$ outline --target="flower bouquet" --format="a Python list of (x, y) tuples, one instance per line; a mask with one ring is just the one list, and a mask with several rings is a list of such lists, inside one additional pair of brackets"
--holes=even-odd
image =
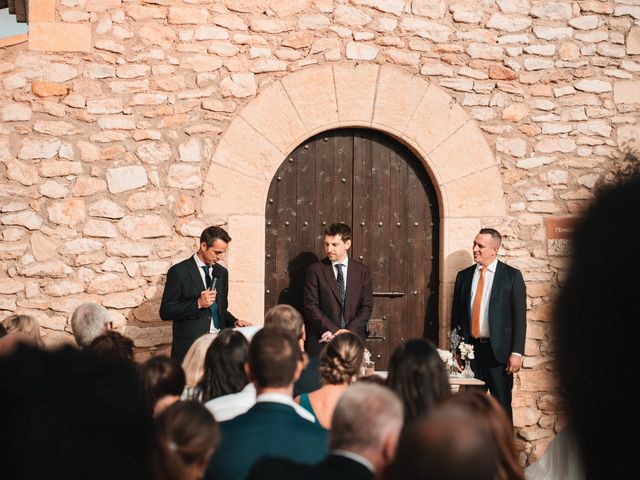
[(471, 345), (464, 342), (460, 342), (458, 346), (460, 353), (461, 359), (465, 361), (465, 366), (462, 375), (465, 378), (474, 378), (475, 375), (471, 368), (470, 361), (475, 358), (474, 353), (474, 347)]

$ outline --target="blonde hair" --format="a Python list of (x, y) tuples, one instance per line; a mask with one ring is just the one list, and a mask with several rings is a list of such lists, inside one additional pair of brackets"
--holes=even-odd
[(202, 336), (195, 340), (195, 341), (188, 350), (182, 363), (182, 367), (185, 373), (187, 387), (195, 387), (203, 377), (204, 371), (204, 362), (207, 350), (218, 334), (216, 333), (210, 333)]
[(363, 340), (358, 336), (350, 332), (346, 332), (335, 336), (330, 343), (325, 346), (320, 355), (320, 375), (324, 382), (330, 384), (348, 384), (352, 382), (360, 371), (363, 363), (365, 346)]
[(8, 334), (9, 333), (22, 332), (27, 334), (35, 340), (39, 348), (44, 348), (44, 342), (40, 333), (40, 326), (38, 320), (30, 315), (18, 314), (14, 314), (4, 319), (2, 322)]

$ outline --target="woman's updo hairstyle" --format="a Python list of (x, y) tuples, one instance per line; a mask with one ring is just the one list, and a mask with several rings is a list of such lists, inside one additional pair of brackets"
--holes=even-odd
[(364, 357), (365, 344), (360, 337), (350, 332), (346, 332), (335, 336), (324, 348), (320, 355), (320, 374), (325, 383), (334, 385), (346, 383), (351, 383), (361, 371)]

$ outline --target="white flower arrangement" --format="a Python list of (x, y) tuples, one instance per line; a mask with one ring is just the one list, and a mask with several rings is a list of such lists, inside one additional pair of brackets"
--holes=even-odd
[(450, 352), (451, 352), (453, 356), (457, 350), (459, 345), (462, 340), (462, 336), (460, 334), (460, 327), (457, 327), (456, 329), (449, 331), (448, 335), (450, 346)]
[(364, 356), (363, 361), (364, 365), (367, 365), (371, 363), (371, 353), (365, 347), (364, 352)]
[(474, 347), (471, 345), (464, 342), (460, 342), (458, 346), (462, 360), (467, 360), (467, 359), (471, 360), (475, 358), (474, 355)]
[(454, 361), (455, 361), (451, 352), (447, 350), (436, 349), (440, 357), (443, 362), (447, 367), (451, 367), (454, 365)]

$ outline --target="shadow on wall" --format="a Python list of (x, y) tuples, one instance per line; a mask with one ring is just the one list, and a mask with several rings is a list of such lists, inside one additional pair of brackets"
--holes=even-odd
[(140, 306), (132, 309), (126, 317), (127, 323), (124, 334), (134, 341), (136, 361), (144, 361), (154, 355), (170, 355), (172, 335), (172, 322), (162, 320), (159, 315), (159, 311), (164, 287), (164, 282), (158, 285), (157, 291), (153, 297), (144, 301)]
[(289, 279), (289, 285), (279, 293), (277, 304), (290, 304), (301, 313), (303, 312), (303, 293), (306, 274), (308, 267), (319, 260), (317, 256), (311, 252), (306, 251), (299, 254), (289, 262), (287, 267)]

